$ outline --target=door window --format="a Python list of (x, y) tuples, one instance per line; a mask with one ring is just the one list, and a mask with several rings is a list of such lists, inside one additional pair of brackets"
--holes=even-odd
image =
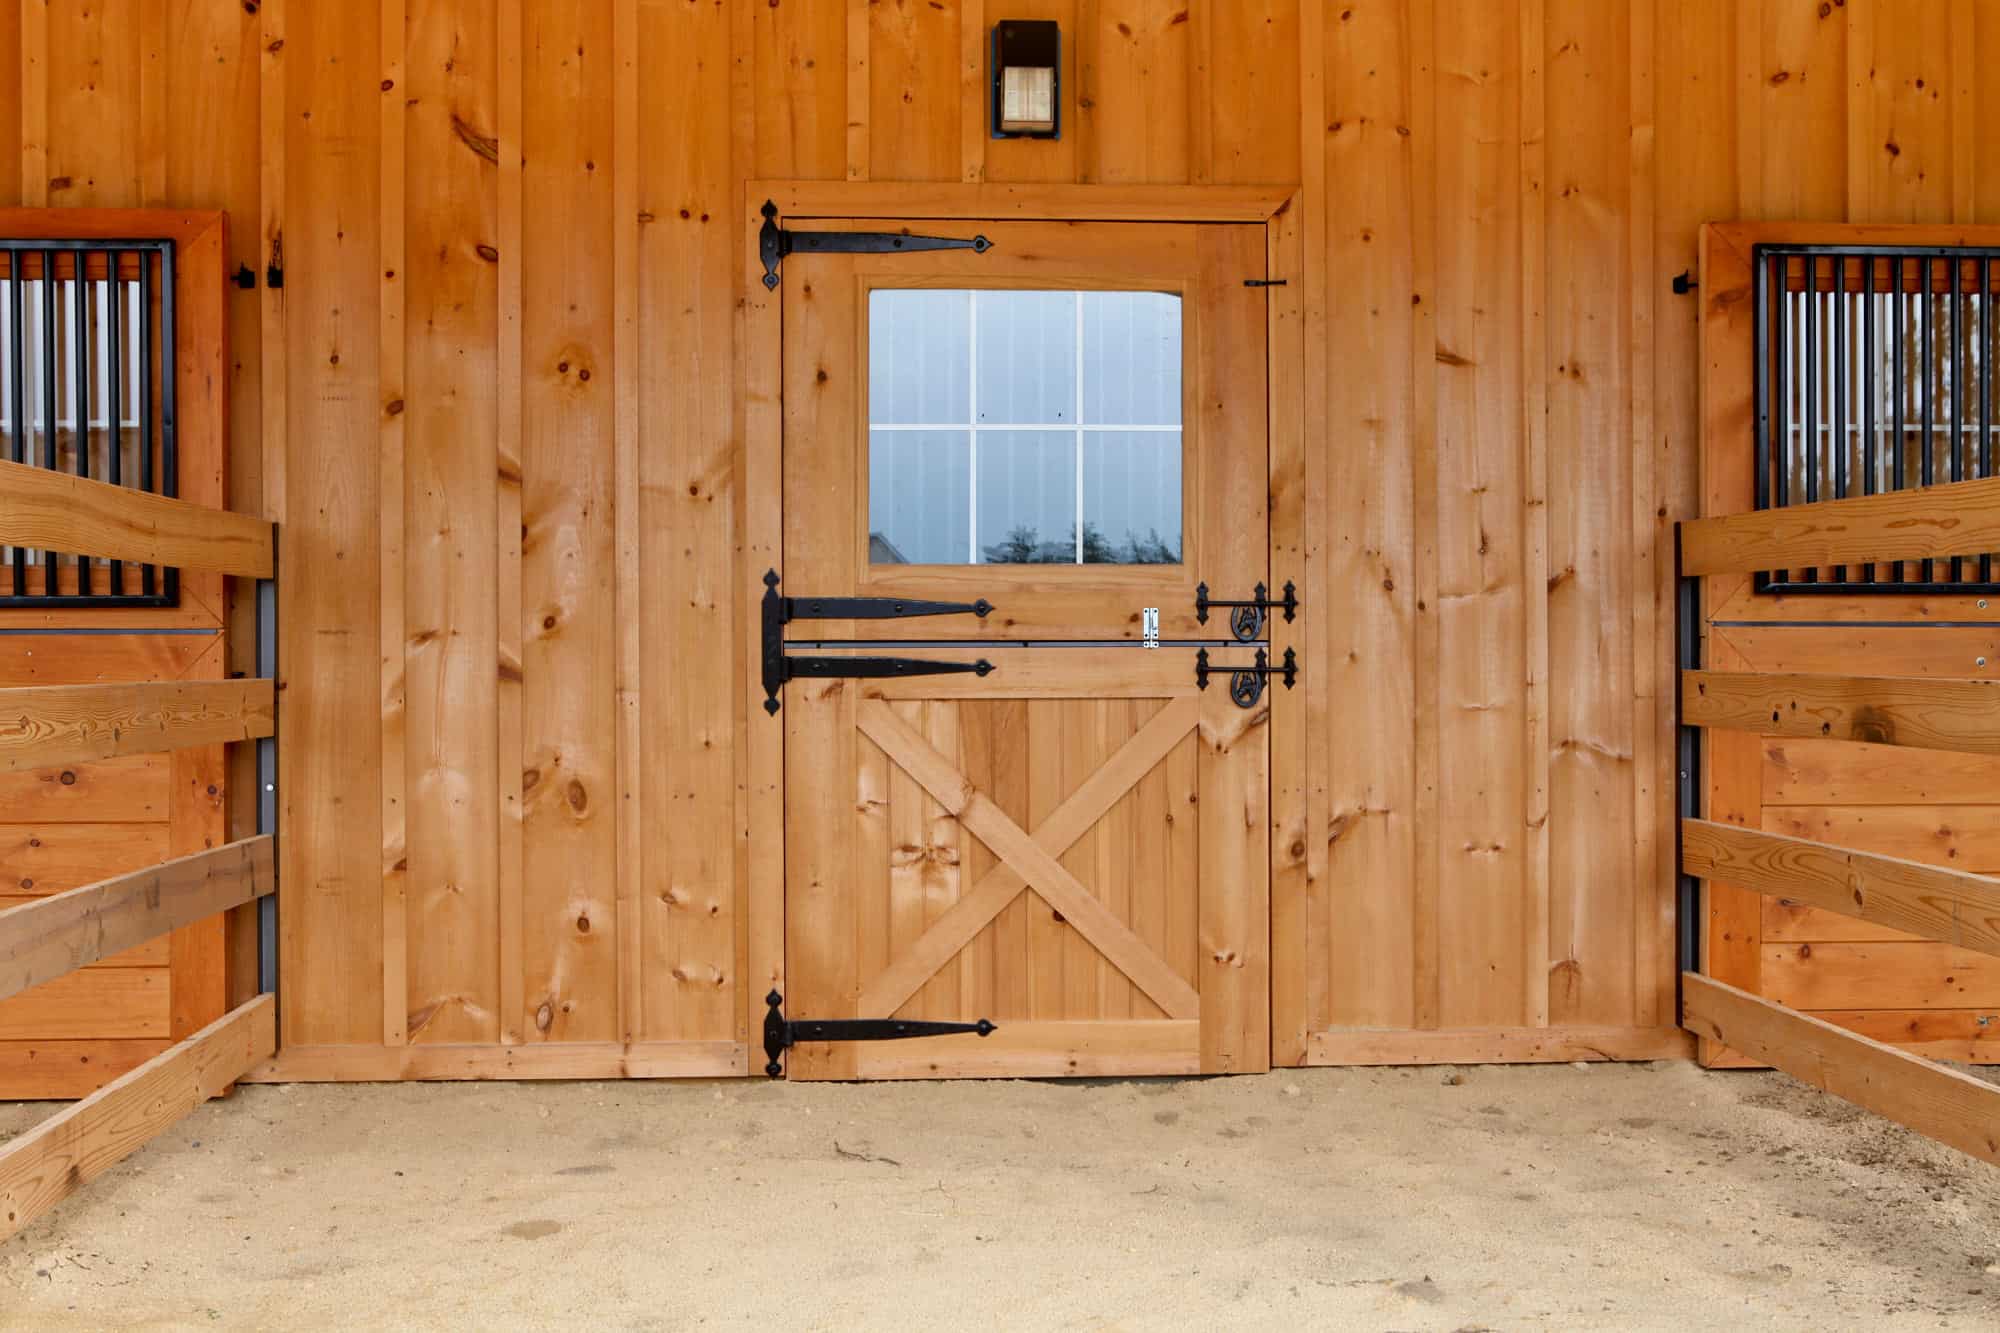
[(933, 289), (875, 289), (868, 304), (869, 554), (870, 564), (1179, 564), (1182, 557), (1182, 300), (1163, 292)]

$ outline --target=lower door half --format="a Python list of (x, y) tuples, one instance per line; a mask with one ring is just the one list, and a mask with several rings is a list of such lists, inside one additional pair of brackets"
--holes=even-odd
[(887, 1017), (996, 1024), (995, 1031), (886, 1041), (799, 1043), (789, 1055), (790, 1077), (827, 1079), (1177, 1074), (1262, 1071), (1269, 1067), (1268, 692), (1245, 708), (1232, 695), (1227, 674), (1198, 689), (1193, 648), (1047, 647), (909, 648), (918, 659), (992, 662), (989, 674), (793, 681), (786, 693), (787, 1016), (796, 1020)]

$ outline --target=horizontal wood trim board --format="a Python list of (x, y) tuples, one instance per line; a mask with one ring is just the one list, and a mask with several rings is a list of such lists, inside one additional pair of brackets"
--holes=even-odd
[(274, 891), (276, 883), (274, 841), (267, 834), (235, 842), (0, 911), (0, 998), (12, 995)]
[(1704, 976), (1687, 972), (1683, 977), (1683, 1024), (1691, 1031), (1774, 1066), (1797, 1079), (1985, 1161), (2000, 1166), (2000, 1087)]
[(1774, 736), (1846, 740), (1968, 753), (2000, 754), (2000, 681), (1935, 677), (1873, 677), (1786, 673), (1683, 671), (1681, 685), (1683, 719), (1688, 725), (1734, 729)]
[(861, 1044), (856, 1051), (855, 1076), (870, 1079), (932, 1079), (946, 1077), (1122, 1077), (1156, 1075), (1192, 1075), (1200, 1072), (1200, 1022), (1194, 1019), (1114, 1020), (1083, 1021), (1004, 1021), (987, 1037), (963, 1034), (916, 1040)]
[(10, 1237), (89, 1181), (95, 1179), (234, 1082), (248, 1068), (271, 1055), (276, 1045), (275, 1001), (260, 995), (0, 1148), (0, 1240)]
[(25, 686), (0, 689), (0, 771), (17, 772), (201, 745), (220, 744), (271, 736), (275, 727), (275, 689), (268, 678), (80, 685)]
[(1368, 1066), (1635, 1061), (1687, 1059), (1693, 1055), (1693, 1039), (1679, 1028), (1528, 1027), (1424, 1030), (1331, 1029), (1308, 1035), (1303, 1065), (1309, 1066)]
[(2000, 880), (1792, 837), (1704, 820), (1682, 820), (1682, 870), (1698, 878), (1719, 880), (1766, 895), (1799, 901), (1947, 944), (2000, 956)]
[(753, 205), (772, 199), (783, 218), (874, 218), (893, 219), (1263, 223), (1286, 206), (1294, 191), (1290, 186), (1087, 185), (923, 182), (871, 182), (752, 180), (746, 188)]
[(1749, 573), (1879, 561), (1913, 560), (2000, 551), (2000, 478), (1984, 478), (1901, 491), (1689, 520), (1680, 523), (1681, 573), (1688, 576)]
[(244, 1082), (272, 1083), (741, 1077), (749, 1073), (750, 1053), (747, 1044), (727, 1041), (641, 1041), (629, 1043), (552, 1043), (532, 1045), (421, 1044), (401, 1047), (343, 1046), (288, 1046), (269, 1061), (242, 1076)]
[(0, 544), (256, 578), (271, 578), (275, 567), (273, 526), (269, 521), (19, 463), (0, 461)]

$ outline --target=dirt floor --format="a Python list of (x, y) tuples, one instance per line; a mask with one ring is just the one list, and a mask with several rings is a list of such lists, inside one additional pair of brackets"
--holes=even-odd
[[(1296, 1071), (1243, 1079), (834, 1086), (708, 1083), (251, 1087), (207, 1107), (0, 1250), (0, 1328), (550, 1327), (1113, 1328), (1656, 1328), (1993, 1327), (2000, 1318), (2000, 1172), (1777, 1076), (1659, 1066)], [(36, 1122), (49, 1106), (0, 1104), (0, 1139)]]

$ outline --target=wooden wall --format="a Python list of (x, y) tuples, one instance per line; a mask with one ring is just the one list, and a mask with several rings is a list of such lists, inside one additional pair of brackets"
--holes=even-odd
[[(567, 1043), (572, 1072), (739, 1066), (761, 980), (745, 977), (745, 801), (738, 328), (745, 178), (1300, 184), (1307, 245), (1307, 556), (1299, 576), (1308, 603), (1308, 761), (1278, 841), (1274, 889), (1280, 1060), (1356, 1058), (1386, 1030), (1496, 1031), (1500, 1051), (1528, 1052), (1541, 1030), (1644, 1033), (1672, 1023), (1668, 522), (1693, 508), (1696, 448), (1694, 302), (1669, 293), (1704, 219), (2000, 220), (2000, 75), (2000, 0), (1015, 0), (740, 0), (22, 0), (1, 9), (0, 202), (227, 207), (242, 261), (283, 263), (285, 287), (234, 296), (236, 500), (285, 520), (284, 1043), (354, 1049), (346, 1073), (530, 1072), (537, 1043)], [(1066, 135), (1055, 144), (984, 137), (982, 34), (998, 16), (1064, 24)], [(397, 1051), (454, 1047), (449, 1065)]]

